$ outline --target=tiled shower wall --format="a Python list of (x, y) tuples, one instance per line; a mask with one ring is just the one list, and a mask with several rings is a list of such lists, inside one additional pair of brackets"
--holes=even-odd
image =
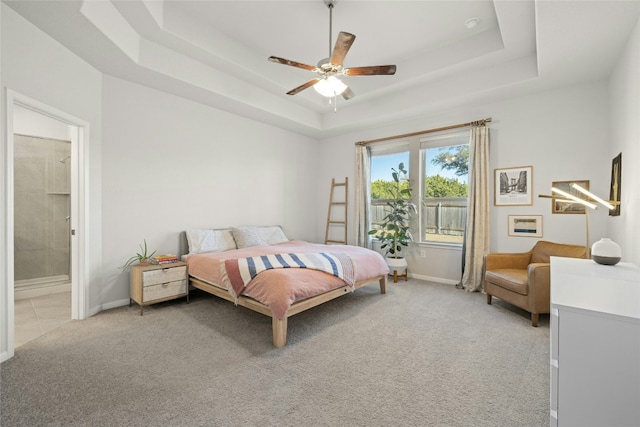
[(14, 140), (14, 272), (16, 281), (69, 275), (70, 257), (69, 247), (70, 183), (70, 142), (53, 139), (48, 139), (19, 135), (15, 135)]

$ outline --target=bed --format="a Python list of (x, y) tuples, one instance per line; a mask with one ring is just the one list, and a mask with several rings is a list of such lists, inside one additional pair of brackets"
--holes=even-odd
[(280, 226), (266, 227), (242, 227), (226, 229), (207, 229), (187, 230), (188, 254), (182, 258), (187, 262), (190, 284), (196, 288), (272, 318), (273, 346), (282, 347), (286, 344), (288, 317), (352, 292), (365, 285), (378, 283), (382, 294), (386, 293), (386, 283), (389, 270), (381, 255), (369, 249), (346, 245), (325, 245), (296, 240), (288, 240)]

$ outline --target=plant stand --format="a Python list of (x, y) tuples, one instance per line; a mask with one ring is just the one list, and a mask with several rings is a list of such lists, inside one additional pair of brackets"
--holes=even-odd
[(392, 275), (394, 278), (394, 283), (397, 283), (399, 277), (404, 278), (406, 282), (408, 279), (408, 265), (406, 259), (402, 257), (394, 258), (386, 257), (386, 262), (389, 269), (389, 275)]
[(393, 270), (393, 282), (397, 284), (398, 278), (404, 278), (406, 282), (407, 280), (408, 282), (408, 268), (405, 268), (404, 273), (405, 274), (398, 274), (397, 270)]

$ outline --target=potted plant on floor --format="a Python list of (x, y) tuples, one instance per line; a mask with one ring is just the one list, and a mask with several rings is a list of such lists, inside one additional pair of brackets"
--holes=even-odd
[(391, 196), (386, 203), (386, 210), (387, 214), (383, 219), (380, 229), (373, 229), (368, 232), (369, 235), (374, 235), (381, 243), (381, 249), (385, 251), (386, 260), (392, 275), (395, 270), (399, 275), (404, 274), (407, 267), (406, 259), (401, 254), (402, 248), (407, 246), (413, 240), (410, 230), (409, 221), (411, 213), (417, 213), (416, 205), (411, 202), (412, 192), (408, 177), (408, 171), (404, 168), (404, 163), (400, 163), (397, 169), (391, 167), (392, 175)]

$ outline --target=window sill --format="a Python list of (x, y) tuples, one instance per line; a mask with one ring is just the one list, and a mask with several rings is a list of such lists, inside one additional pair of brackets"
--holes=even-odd
[[(462, 251), (462, 244), (458, 243), (433, 242), (412, 242), (411, 246), (415, 246), (421, 248), (445, 249), (448, 250)], [(371, 240), (372, 245), (376, 243), (380, 243), (380, 240), (372, 237)]]
[(462, 244), (456, 243), (434, 242), (416, 242), (415, 244), (419, 247), (425, 247), (437, 249), (444, 249), (449, 250), (462, 251)]

